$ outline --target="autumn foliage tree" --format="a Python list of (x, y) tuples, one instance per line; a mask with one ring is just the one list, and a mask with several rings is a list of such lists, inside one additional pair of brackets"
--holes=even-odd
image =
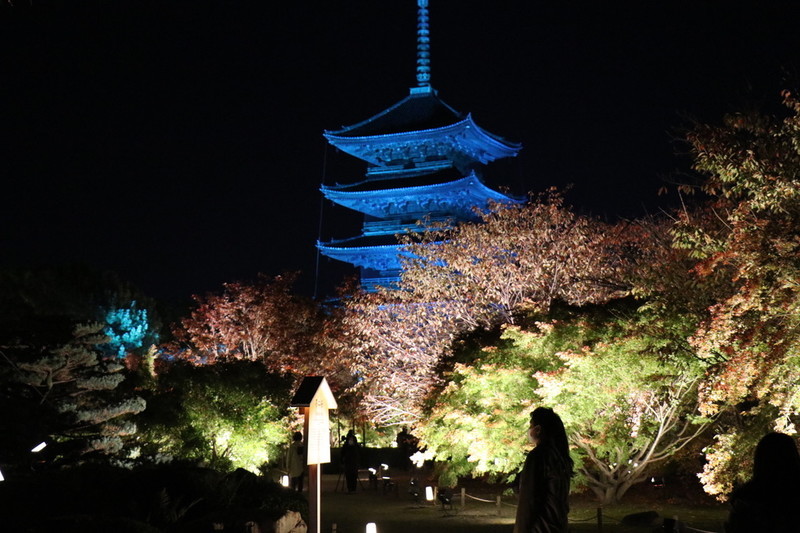
[(522, 206), (498, 204), (490, 211), (482, 214), (480, 222), (434, 228), (417, 235), (407, 235), (405, 241), (411, 257), (406, 261), (399, 286), (371, 294), (356, 293), (345, 299), (345, 334), (355, 354), (355, 372), (361, 376), (366, 408), (372, 418), (379, 423), (411, 423), (419, 418), (424, 400), (439, 380), (437, 369), (458, 336), (476, 329), (514, 322), (518, 315), (535, 312), (546, 312), (555, 300), (575, 304), (606, 301), (629, 290), (624, 273), (629, 263), (625, 257), (624, 231), (595, 219), (574, 213), (556, 192), (551, 191)]
[(438, 383), (437, 365), (443, 356), (448, 353), (458, 331), (445, 306), (436, 303), (407, 301), (398, 291), (385, 289), (376, 293), (354, 291), (344, 301), (344, 307), (339, 315), (338, 334), (334, 339), (339, 339), (340, 349), (347, 354), (339, 359), (351, 361), (350, 367), (357, 381), (352, 391), (359, 397), (364, 414), (379, 426), (413, 424), (419, 418), (423, 404), (432, 387)]
[(800, 377), (800, 203), (800, 102), (788, 92), (784, 94), (785, 114), (779, 117), (758, 113), (736, 114), (725, 117), (723, 125), (699, 125), (687, 136), (695, 158), (695, 168), (706, 177), (700, 189), (709, 197), (702, 211), (714, 217), (699, 217), (692, 211), (683, 212), (676, 234), (676, 245), (690, 251), (698, 261), (694, 271), (700, 280), (725, 273), (730, 290), (717, 300), (691, 340), (698, 353), (711, 367), (708, 378), (700, 389), (705, 413), (731, 412), (734, 422), (718, 436), (716, 444), (709, 448), (709, 464), (701, 479), (712, 494), (725, 494), (731, 487), (736, 475), (731, 468), (736, 456), (750, 456), (750, 450), (740, 444), (754, 442), (740, 434), (750, 427), (763, 428), (763, 417), (769, 418), (773, 429), (794, 433), (800, 405), (800, 397), (796, 385)]
[(428, 230), (418, 240), (413, 234), (406, 237), (411, 255), (406, 259), (400, 287), (412, 300), (442, 303), (447, 306), (451, 317), (465, 329), (501, 323), (514, 323), (517, 313), (546, 311), (554, 301), (576, 304), (605, 301), (628, 290), (629, 286), (624, 281), (625, 258), (619, 246), (619, 234), (612, 226), (592, 217), (579, 215), (565, 205), (561, 195), (551, 190), (547, 194), (536, 196), (524, 205), (497, 204), (489, 211), (482, 214), (479, 223), (464, 223), (452, 228)]
[(182, 320), (175, 333), (182, 346), (175, 352), (182, 358), (210, 363), (220, 359), (241, 359), (261, 362), (272, 372), (302, 374), (315, 369), (325, 358), (316, 341), (323, 325), (321, 310), (310, 300), (293, 293), (292, 286), (296, 278), (296, 274), (285, 274), (271, 278), (261, 274), (253, 283), (234, 282), (224, 284), (222, 292), (195, 298), (196, 305), (188, 317)]

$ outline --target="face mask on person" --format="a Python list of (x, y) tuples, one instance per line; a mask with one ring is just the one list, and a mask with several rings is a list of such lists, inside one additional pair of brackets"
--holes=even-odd
[(527, 435), (528, 440), (531, 444), (536, 445), (540, 442), (539, 441), (541, 430), (541, 426), (531, 424), (528, 430)]

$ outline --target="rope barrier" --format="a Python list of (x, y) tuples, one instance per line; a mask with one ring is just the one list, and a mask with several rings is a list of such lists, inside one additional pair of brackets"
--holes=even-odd
[(474, 500), (487, 503), (496, 503), (496, 501), (494, 500), (488, 500), (476, 497), (469, 494), (465, 494), (465, 496), (473, 500)]
[[(569, 520), (571, 522), (583, 522), (596, 521), (596, 518), (597, 517), (593, 516), (588, 518), (583, 519), (579, 519), (570, 517)], [(605, 514), (604, 517), (605, 519)]]

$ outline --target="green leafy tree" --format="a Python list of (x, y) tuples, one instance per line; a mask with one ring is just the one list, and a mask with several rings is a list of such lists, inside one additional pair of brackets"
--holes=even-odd
[[(703, 374), (702, 362), (674, 353), (670, 341), (645, 321), (620, 304), (608, 309), (590, 309), (551, 318), (530, 331), (508, 327), (502, 337), (509, 345), (485, 351), (477, 361), (457, 366), (449, 383), (421, 424), (420, 433), (431, 457), (448, 461), (450, 471), (456, 475), (471, 473), (513, 473), (524, 459), (524, 435), (529, 411), (536, 403), (551, 406), (562, 416), (573, 446), (581, 482), (587, 485), (603, 503), (618, 502), (632, 485), (645, 480), (654, 465), (669, 458), (702, 433), (709, 421), (700, 417), (697, 408), (697, 385)], [(676, 320), (675, 328), (686, 328)]]
[(444, 378), (446, 382), (434, 396), (429, 408), (417, 423), (416, 433), (425, 447), (424, 458), (439, 461), (441, 470), (439, 482), (446, 486), (454, 486), (459, 477), (488, 474), (498, 479), (508, 479), (522, 466), (526, 452), (526, 434), (530, 413), (538, 401), (534, 393), (538, 384), (534, 376), (535, 372), (554, 368), (552, 361), (540, 354), (547, 354), (551, 339), (526, 335), (517, 327), (505, 327), (500, 341), (484, 347), (471, 347), (461, 354), (461, 359)]
[(260, 362), (235, 360), (199, 366), (184, 362), (162, 365), (148, 398), (149, 409), (142, 418), (143, 433), (137, 439), (142, 460), (159, 462), (179, 460), (201, 462), (217, 469), (243, 468), (256, 472), (263, 465), (276, 460), (279, 448), (288, 441), (288, 402), (291, 395), (291, 381), (267, 372)]
[(645, 480), (655, 464), (668, 459), (701, 434), (711, 421), (700, 417), (697, 399), (697, 387), (703, 375), (704, 366), (697, 360), (664, 356), (665, 340), (638, 332), (637, 321), (594, 330), (579, 324), (575, 330), (577, 345), (560, 350), (554, 354), (564, 365), (552, 373), (540, 372), (535, 375), (540, 385), (536, 392), (546, 404), (554, 406), (561, 414), (572, 443), (580, 452), (581, 461), (579, 469), (589, 487), (602, 503), (615, 503), (634, 485)]

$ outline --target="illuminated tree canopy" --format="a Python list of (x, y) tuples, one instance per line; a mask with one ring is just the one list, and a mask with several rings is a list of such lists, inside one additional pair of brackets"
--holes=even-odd
[(238, 282), (225, 284), (222, 293), (195, 297), (196, 305), (189, 317), (182, 320), (175, 334), (185, 350), (177, 352), (180, 357), (205, 362), (213, 362), (218, 359), (242, 359), (262, 362), (270, 370), (281, 373), (292, 372), (302, 373), (315, 360), (320, 359), (320, 355), (314, 350), (316, 337), (321, 328), (321, 318), (319, 309), (314, 303), (295, 294), (290, 290), (297, 275), (287, 274), (271, 278), (262, 275), (253, 283)]
[(463, 223), (451, 229), (440, 229), (426, 232), (418, 244), (412, 235), (406, 238), (413, 256), (406, 260), (400, 289), (417, 301), (438, 302), (448, 306), (451, 318), (466, 328), (482, 327), (498, 323), (513, 323), (517, 313), (546, 311), (555, 300), (571, 304), (598, 303), (625, 293), (630, 287), (624, 282), (625, 257), (619, 254), (618, 232), (611, 226), (591, 217), (578, 215), (565, 205), (560, 195), (552, 191), (548, 194), (532, 198), (526, 205), (496, 204), (492, 210), (483, 214), (479, 223)]
[(139, 440), (142, 459), (158, 463), (173, 460), (202, 461), (211, 467), (220, 469), (243, 468), (257, 473), (262, 466), (277, 458), (280, 446), (288, 442), (289, 432), (288, 403), (291, 387), (291, 380), (268, 373), (261, 362), (234, 360), (205, 365), (193, 365), (184, 361), (164, 366), (148, 386), (150, 409), (141, 415), (143, 432)]
[[(662, 339), (659, 327), (653, 327), (627, 303), (610, 308), (560, 311), (529, 329), (507, 326), (499, 344), (486, 347), (471, 361), (455, 365), (442, 392), (437, 394), (429, 414), (419, 423), (422, 440), (428, 445), (427, 456), (445, 461), (445, 479), (450, 482), (456, 474), (511, 474), (519, 469), (526, 451), (524, 434), (530, 411), (537, 405), (549, 405), (561, 414), (573, 445), (578, 473), (577, 484), (590, 488), (605, 504), (618, 501), (631, 486), (652, 475), (654, 465), (671, 457), (703, 432), (710, 421), (700, 417), (697, 407), (697, 385), (703, 374), (703, 363), (676, 352), (670, 342)], [(676, 318), (675, 328), (687, 327)]]
[(698, 125), (688, 136), (695, 158), (695, 168), (706, 177), (700, 188), (708, 198), (699, 213), (688, 210), (681, 214), (675, 234), (677, 246), (688, 251), (698, 260), (693, 272), (701, 282), (716, 277), (727, 282), (690, 341), (700, 357), (710, 365), (708, 376), (699, 389), (704, 413), (727, 413), (726, 422), (707, 451), (708, 462), (701, 478), (708, 493), (724, 496), (741, 475), (736, 457), (750, 457), (758, 436), (768, 429), (796, 433), (800, 401), (797, 384), (800, 380), (800, 261), (800, 102), (787, 91), (783, 96), (786, 111), (782, 118), (761, 113), (740, 113), (727, 116), (721, 125)]

